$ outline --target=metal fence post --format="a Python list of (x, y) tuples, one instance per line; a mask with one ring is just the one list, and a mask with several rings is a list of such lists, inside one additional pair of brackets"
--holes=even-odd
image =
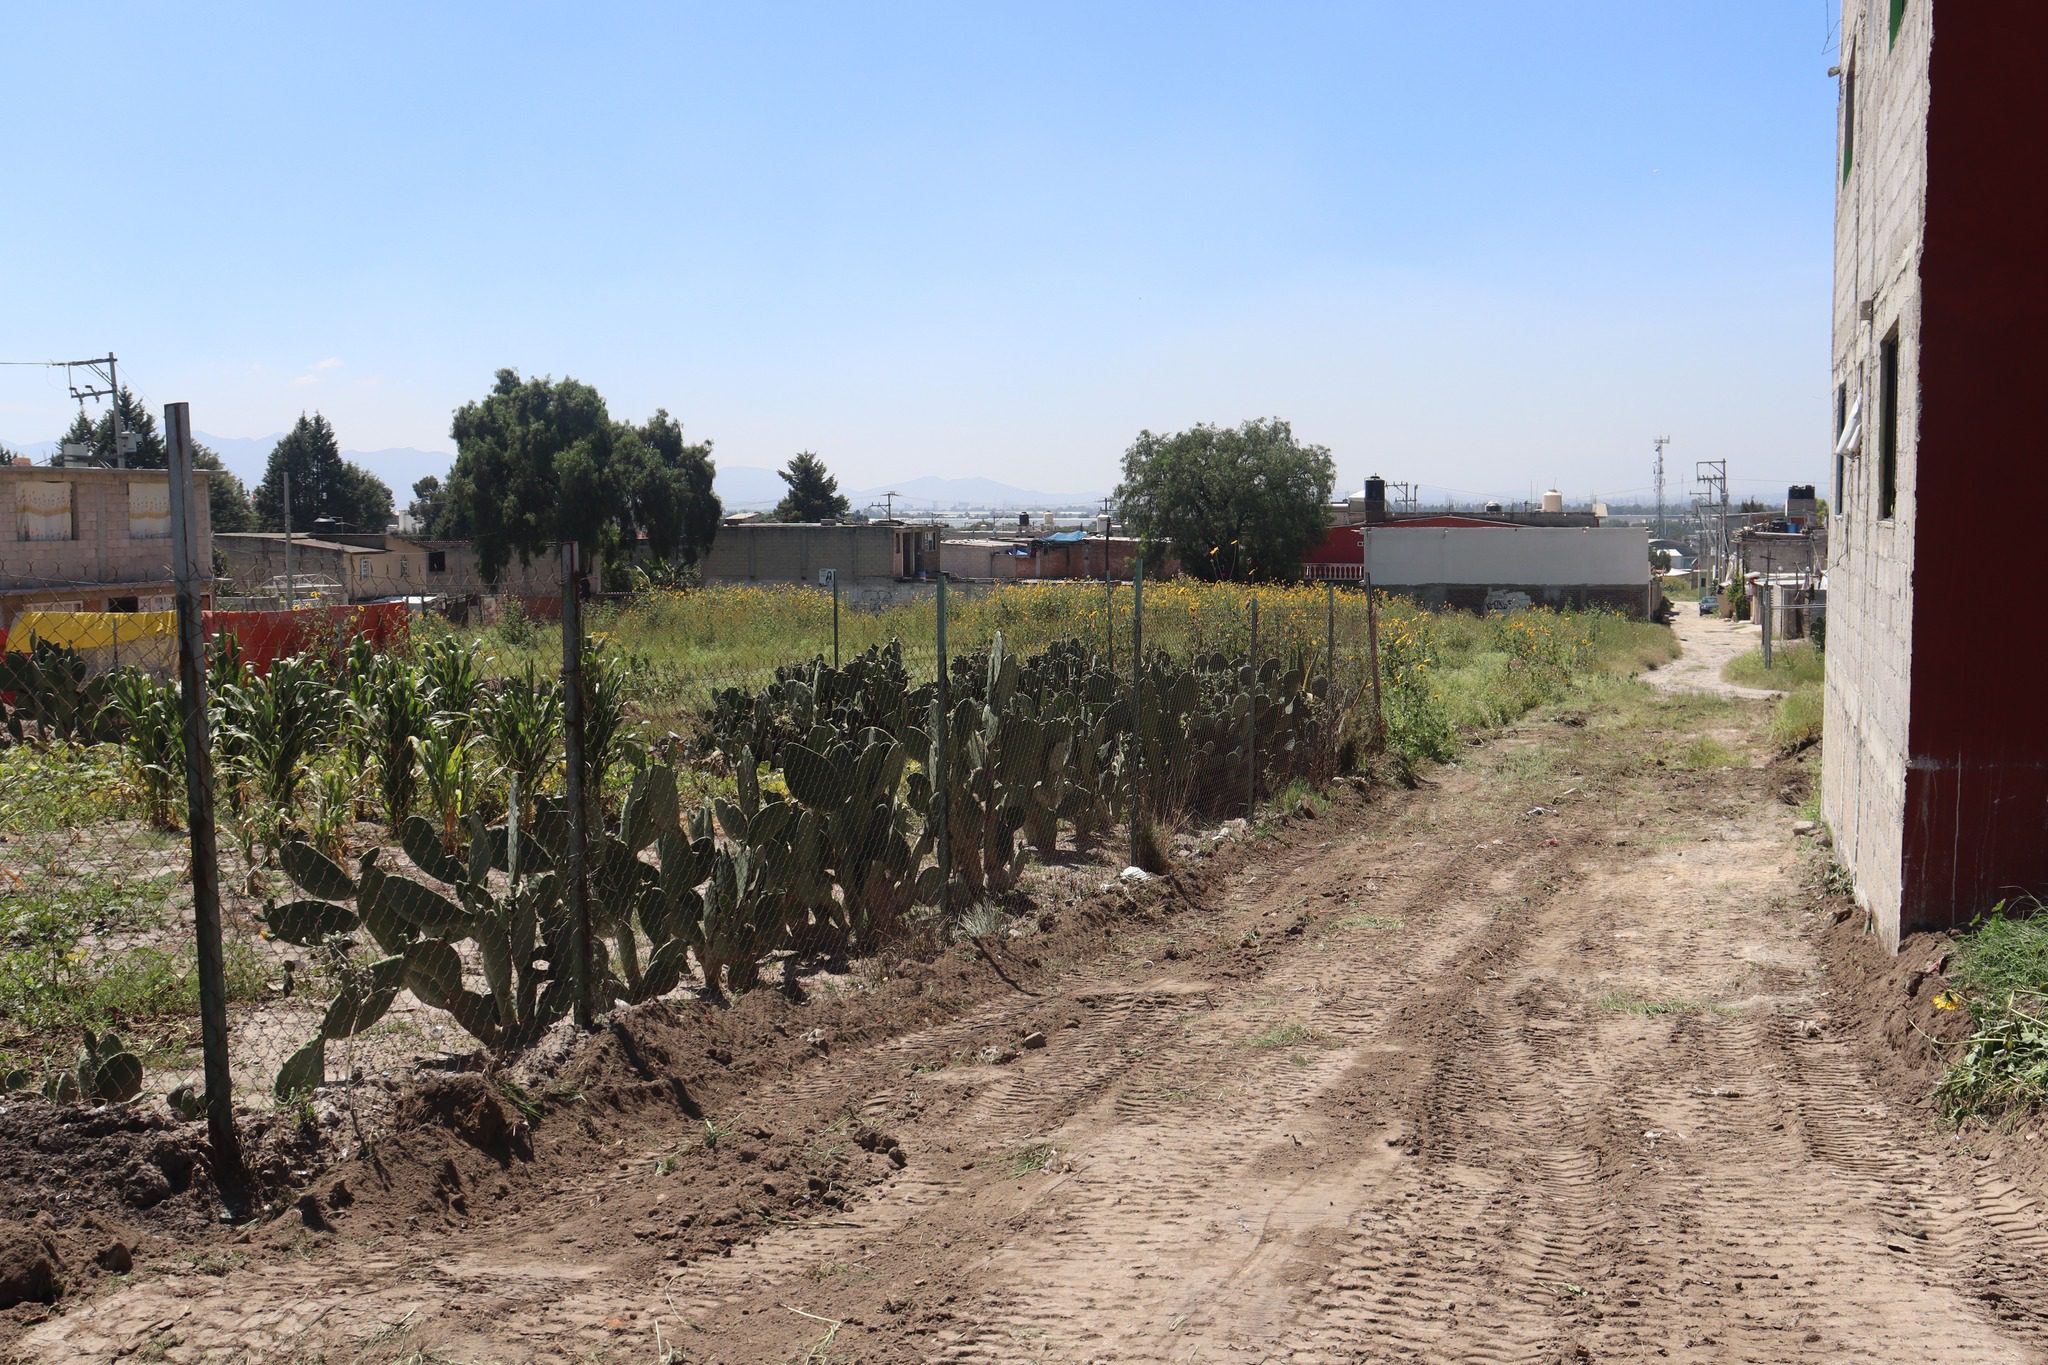
[(1337, 681), (1335, 633), (1335, 584), (1333, 580), (1326, 580), (1326, 699), (1334, 711)]
[(840, 609), (840, 596), (836, 570), (829, 570), (831, 592), (833, 640), (833, 663), (835, 670), (841, 666)]
[(584, 762), (584, 710), (581, 617), (577, 580), (578, 558), (576, 543), (571, 539), (561, 544), (562, 585), (561, 608), (564, 758), (568, 832), (568, 887), (571, 948), (569, 968), (576, 978), (574, 1016), (577, 1027), (588, 1030), (594, 1022), (592, 1000), (596, 985), (590, 927), (586, 873), (587, 826), (586, 773)]
[(1756, 602), (1761, 628), (1761, 650), (1763, 665), (1769, 671), (1773, 666), (1772, 586), (1764, 581), (1759, 586)]
[(1341, 723), (1338, 711), (1338, 693), (1335, 636), (1335, 580), (1326, 580), (1326, 670), (1324, 700), (1328, 718), (1331, 770), (1331, 776), (1335, 775), (1336, 764), (1341, 743)]
[(1133, 607), (1131, 769), (1131, 806), (1129, 818), (1130, 865), (1139, 866), (1144, 803), (1143, 796), (1143, 665), (1142, 642), (1143, 588), (1143, 550), (1133, 560)]
[(932, 774), (937, 861), (940, 878), (940, 908), (943, 913), (952, 906), (952, 866), (949, 811), (950, 791), (949, 739), (950, 719), (950, 692), (947, 641), (947, 579), (942, 571), (936, 580), (937, 721), (932, 739), (934, 763)]
[(1255, 816), (1258, 791), (1257, 768), (1257, 736), (1256, 732), (1259, 680), (1258, 630), (1259, 622), (1259, 603), (1254, 595), (1249, 602), (1249, 622), (1250, 704), (1248, 710), (1246, 730), (1247, 763), (1246, 818), (1249, 823)]
[(1370, 575), (1365, 575), (1363, 580), (1367, 602), (1369, 667), (1371, 672), (1373, 704), (1373, 746), (1375, 752), (1384, 752), (1386, 739), (1379, 651), (1376, 595)]
[(1106, 666), (1113, 672), (1115, 667), (1114, 648), (1114, 585), (1108, 574), (1109, 551), (1105, 543), (1105, 620), (1107, 647), (1106, 654)]
[(196, 507), (190, 493), (194, 456), (188, 404), (180, 402), (166, 406), (164, 428), (169, 450), (177, 638), (186, 782), (187, 823), (189, 836), (206, 1107), (216, 1183), (234, 1213), (244, 1213), (245, 1176), (234, 1115), (226, 1013), (226, 999), (203, 632), (199, 582), (212, 571), (196, 564)]

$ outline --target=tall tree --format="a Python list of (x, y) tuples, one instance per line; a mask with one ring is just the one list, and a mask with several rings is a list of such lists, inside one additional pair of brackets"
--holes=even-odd
[(438, 534), (435, 530), (446, 502), (440, 477), (429, 475), (416, 480), (412, 487), (412, 500), (406, 508), (406, 515), (414, 521), (421, 532), (430, 535)]
[[(254, 522), (245, 488), (239, 478), (226, 469), (216, 451), (195, 440), (193, 454), (195, 468), (208, 470), (210, 527), (217, 533), (249, 530)], [(151, 409), (124, 385), (114, 399), (133, 447), (124, 458), (130, 468), (167, 469), (169, 464), (167, 447)], [(62, 438), (63, 443), (79, 442), (88, 446), (91, 458), (106, 465), (115, 463), (113, 407), (106, 409), (95, 422), (80, 411)]]
[(816, 452), (804, 451), (795, 455), (778, 475), (785, 483), (788, 490), (772, 513), (777, 520), (787, 522), (807, 522), (846, 517), (849, 507), (848, 499), (839, 493), (837, 478), (829, 474)]
[(1171, 546), (1188, 574), (1210, 580), (1292, 579), (1300, 576), (1303, 557), (1325, 531), (1335, 469), (1327, 447), (1298, 443), (1285, 420), (1248, 421), (1233, 429), (1203, 424), (1167, 437), (1143, 431), (1123, 456), (1123, 480), (1115, 493), (1124, 519), (1142, 539)]
[(370, 472), (342, 457), (335, 431), (324, 415), (316, 412), (309, 417), (303, 414), (269, 454), (264, 477), (252, 495), (255, 513), (264, 531), (284, 531), (284, 482), (289, 472), (291, 529), (302, 533), (324, 517), (355, 531), (382, 532), (392, 516), (392, 495), (387, 485)]
[(709, 440), (693, 443), (685, 440), (682, 425), (661, 408), (639, 427), (620, 424), (615, 434), (610, 478), (619, 499), (618, 531), (621, 544), (643, 544), (649, 558), (692, 565), (709, 549), (723, 511), (713, 489), (715, 469)]
[(640, 427), (613, 420), (596, 389), (573, 379), (523, 378), (509, 367), (498, 371), (490, 393), (456, 411), (452, 429), (458, 454), (444, 489), (443, 528), (463, 523), (476, 544), (481, 572), (493, 582), (515, 555), (525, 564), (566, 540), (611, 553), (642, 541), (655, 557), (693, 560), (707, 549), (718, 522), (719, 503), (711, 491), (710, 445), (685, 443), (681, 426), (662, 411)]

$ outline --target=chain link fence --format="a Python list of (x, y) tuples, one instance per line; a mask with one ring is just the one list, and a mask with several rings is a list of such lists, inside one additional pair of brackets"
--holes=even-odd
[(65, 1099), (159, 1095), (233, 1144), (236, 1111), (287, 1105), (358, 1127), (413, 1070), (507, 1056), (553, 1029), (586, 1026), (618, 1006), (686, 991), (717, 1001), (762, 988), (801, 993), (887, 950), (989, 938), (1020, 912), (1166, 867), (1176, 846), (1299, 803), (1362, 760), (1383, 737), (1373, 599), (1358, 588), (1119, 583), (918, 586), (897, 606), (846, 611), (831, 588), (658, 590), (605, 598), (568, 554), (553, 596), (436, 580), (388, 556), (351, 562), (346, 600), (230, 596), (206, 564), (176, 571), (182, 545), (151, 595), (61, 590), (36, 578), (37, 553), (0, 557), (9, 611), (0, 680), (9, 731), (1, 756), (0, 1064), (9, 1083)]

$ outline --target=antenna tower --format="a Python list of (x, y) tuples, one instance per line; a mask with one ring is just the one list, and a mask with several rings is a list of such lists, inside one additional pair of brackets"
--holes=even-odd
[(1655, 452), (1654, 479), (1657, 513), (1657, 535), (1659, 539), (1666, 538), (1664, 449), (1670, 441), (1670, 437), (1659, 437), (1654, 440)]

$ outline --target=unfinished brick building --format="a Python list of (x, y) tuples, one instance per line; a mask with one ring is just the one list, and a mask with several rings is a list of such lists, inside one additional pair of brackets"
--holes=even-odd
[(1999, 512), (2048, 506), (2042, 399), (2048, 380), (2048, 264), (2038, 61), (2048, 46), (2048, 5), (2036, 0), (1845, 0), (1841, 41), (1833, 353), (1835, 449), (1827, 649), (1824, 808), (1840, 856), (1884, 940), (1961, 923), (2021, 891), (2048, 892), (2048, 660), (2038, 608), (2020, 586), (2039, 581), (2040, 544)]

